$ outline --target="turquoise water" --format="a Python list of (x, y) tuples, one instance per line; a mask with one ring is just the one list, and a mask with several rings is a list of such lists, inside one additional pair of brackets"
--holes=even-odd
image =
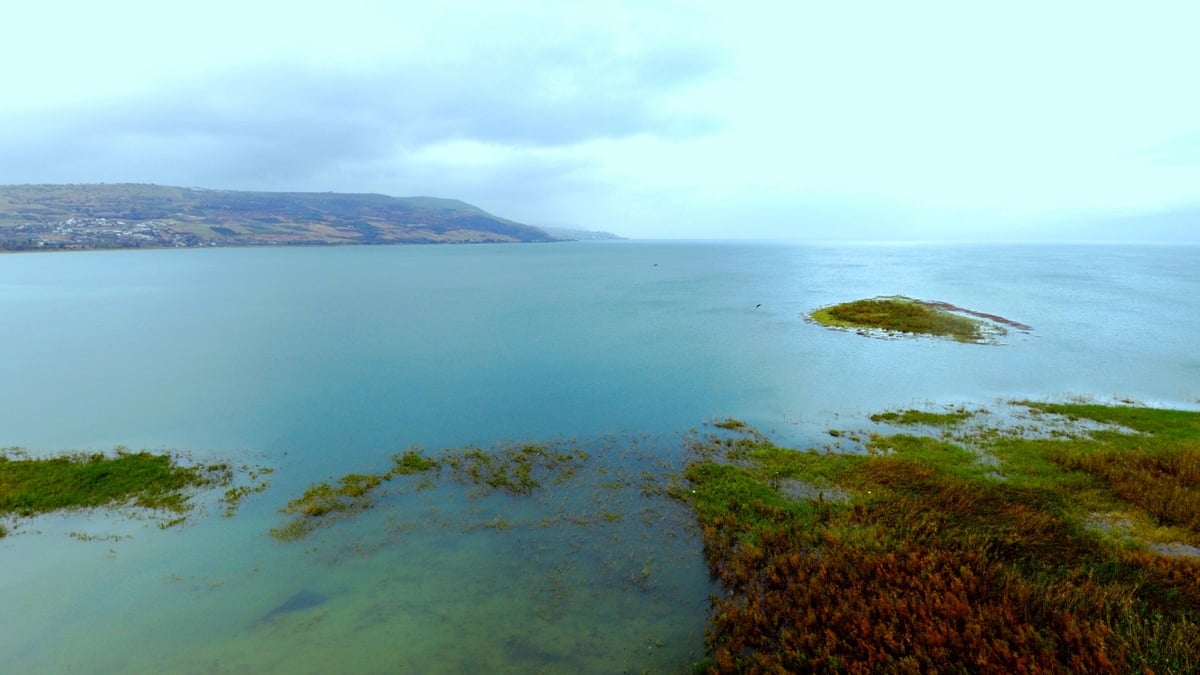
[[(701, 657), (709, 586), (695, 533), (676, 505), (641, 494), (639, 475), (678, 469), (683, 433), (716, 417), (737, 416), (789, 443), (814, 443), (830, 426), (851, 427), (882, 408), (1016, 397), (1092, 396), (1200, 408), (1200, 247), (795, 245), (759, 243), (598, 242), (548, 245), (181, 250), (9, 255), (0, 259), (0, 446), (22, 446), (34, 454), (128, 445), (274, 467), (270, 487), (227, 520), (215, 504), (184, 527), (161, 530), (152, 522), (81, 513), (20, 522), (17, 535), (0, 540), (1, 672), (569, 672), (674, 671)], [(277, 510), (312, 482), (354, 471), (384, 471), (392, 454), (415, 444), (434, 451), (469, 444), (555, 439), (587, 449), (597, 460), (588, 472), (525, 499), (473, 494), (469, 487), (398, 485), (377, 508), (295, 543), (276, 542), (266, 532), (281, 522)], [(930, 340), (876, 340), (823, 329), (801, 319), (812, 308), (849, 299), (895, 293), (949, 302), (1030, 324), (1033, 333), (1011, 333), (999, 347)], [(261, 619), (302, 590), (321, 603)]]

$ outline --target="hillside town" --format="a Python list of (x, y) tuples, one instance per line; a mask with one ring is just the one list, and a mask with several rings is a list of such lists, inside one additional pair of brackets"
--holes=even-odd
[(130, 222), (105, 218), (74, 217), (62, 221), (47, 223), (26, 223), (0, 229), (0, 250), (79, 249), (162, 247), (192, 247), (217, 245), (212, 241), (207, 241), (192, 233), (177, 231), (162, 221)]

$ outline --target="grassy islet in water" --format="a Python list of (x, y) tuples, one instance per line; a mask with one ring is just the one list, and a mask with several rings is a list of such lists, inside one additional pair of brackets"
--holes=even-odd
[[(203, 465), (183, 465), (173, 455), (146, 451), (134, 452), (118, 446), (112, 453), (66, 453), (44, 458), (33, 458), (20, 448), (10, 448), (0, 451), (0, 517), (30, 517), (57, 511), (90, 508), (112, 508), (126, 506), (183, 516), (191, 510), (191, 496), (196, 490), (217, 486), (229, 486), (236, 474), (230, 464), (222, 462)], [(240, 489), (232, 488), (226, 495), (227, 508), (235, 511), (237, 503), (251, 491), (262, 489), (257, 487)], [(4, 536), (8, 530), (0, 524), (0, 536)], [(175, 518), (166, 524), (174, 524), (181, 519)]]
[(1006, 326), (1028, 332), (1030, 327), (997, 316), (965, 309), (945, 302), (920, 300), (903, 296), (889, 296), (846, 302), (816, 309), (808, 316), (817, 323), (831, 328), (852, 329), (865, 334), (875, 331), (888, 335), (904, 334), (943, 337), (962, 342), (987, 343), (1008, 332)]

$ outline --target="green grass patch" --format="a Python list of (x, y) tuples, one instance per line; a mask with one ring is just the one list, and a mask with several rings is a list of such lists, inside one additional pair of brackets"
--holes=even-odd
[(1135, 406), (1110, 406), (1098, 404), (1074, 403), (1050, 403), (1023, 401), (1019, 403), (1035, 411), (1063, 416), (1069, 419), (1087, 419), (1097, 422), (1117, 425), (1154, 435), (1160, 438), (1172, 439), (1188, 443), (1195, 443), (1200, 436), (1200, 416), (1193, 412), (1167, 409), (1159, 409)]
[(732, 431), (738, 431), (746, 429), (748, 425), (744, 422), (735, 418), (730, 417), (719, 421), (713, 422), (713, 426), (719, 428)]
[(271, 530), (272, 535), (281, 540), (293, 540), (302, 538), (318, 527), (335, 519), (364, 510), (372, 505), (372, 493), (386, 480), (390, 478), (390, 474), (363, 474), (351, 473), (343, 476), (334, 482), (326, 481), (313, 484), (299, 497), (290, 501), (280, 512), (295, 516), (284, 524)]
[(873, 434), (865, 445), (875, 458), (896, 456), (911, 462), (916, 462), (922, 465), (936, 467), (941, 471), (969, 478), (981, 478), (993, 470), (993, 466), (980, 461), (980, 456), (957, 443), (933, 437), (909, 434), (901, 434), (887, 435)]
[(830, 327), (869, 330), (878, 330), (893, 334), (897, 333), (945, 337), (964, 342), (984, 342), (989, 338), (988, 333), (1004, 332), (999, 326), (935, 307), (928, 303), (902, 296), (892, 296), (847, 302), (817, 309), (809, 315), (817, 323)]
[(132, 506), (149, 510), (185, 514), (191, 510), (190, 498), (197, 489), (230, 484), (235, 473), (228, 464), (218, 463), (201, 466), (183, 466), (172, 455), (151, 453), (146, 451), (134, 452), (120, 446), (111, 453), (75, 453), (35, 459), (16, 449), (0, 450), (0, 515), (26, 517), (62, 510)]
[(925, 411), (914, 409), (909, 409), (902, 411), (887, 411), (871, 415), (869, 419), (874, 422), (879, 422), (902, 425), (953, 426), (973, 417), (975, 412), (964, 409), (960, 409), (944, 413)]
[(402, 453), (394, 456), (394, 466), (390, 473), (392, 475), (408, 475), (436, 470), (440, 465), (437, 461), (425, 456), (418, 448), (410, 448)]
[[(717, 434), (693, 441), (693, 459), (673, 495), (691, 505), (701, 526), (710, 570), (727, 592), (714, 600), (708, 642), (713, 670), (721, 672), (1196, 672), (1200, 667), (1200, 557), (1167, 556), (1156, 552), (1155, 543), (1200, 544), (1200, 413), (1103, 406), (1029, 404), (1044, 413), (1125, 426), (1134, 433), (1086, 429), (1040, 438), (981, 432), (951, 440), (909, 434), (870, 436), (866, 454), (846, 455), (780, 448), (750, 428), (737, 438)], [(836, 487), (845, 498), (837, 501), (787, 491), (791, 480)]]

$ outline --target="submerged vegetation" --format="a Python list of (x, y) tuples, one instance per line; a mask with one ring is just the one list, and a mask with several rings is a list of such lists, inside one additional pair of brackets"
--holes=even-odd
[(289, 502), (281, 511), (293, 517), (270, 532), (275, 538), (285, 541), (301, 539), (319, 527), (372, 507), (380, 487), (396, 477), (426, 473), (440, 476), (443, 471), (454, 481), (488, 490), (501, 491), (516, 495), (527, 495), (547, 482), (560, 483), (570, 478), (589, 456), (587, 452), (574, 448), (563, 449), (544, 444), (525, 443), (506, 445), (490, 451), (475, 447), (461, 448), (445, 451), (435, 458), (426, 455), (418, 449), (412, 448), (393, 456), (393, 466), (387, 471), (369, 474), (348, 473), (334, 482), (325, 481), (312, 485), (299, 497)]
[[(1023, 402), (1003, 427), (987, 427), (993, 413), (959, 406), (942, 411), (896, 410), (872, 417), (878, 424), (933, 426), (938, 434), (842, 432), (830, 435), (854, 442), (860, 451), (798, 450), (779, 446), (744, 422), (730, 418), (713, 421), (714, 434), (689, 439), (690, 463), (673, 480), (663, 473), (639, 487), (644, 496), (667, 492), (690, 507), (699, 525), (709, 571), (725, 592), (713, 599), (707, 643), (710, 659), (699, 667), (716, 672), (1193, 672), (1200, 667), (1200, 444), (1200, 413), (1121, 407)], [(354, 473), (313, 485), (283, 510), (293, 518), (271, 532), (279, 539), (295, 539), (386, 499), (388, 485), (404, 475), (417, 490), (445, 479), (491, 498), (553, 495), (546, 487), (565, 483), (590, 461), (589, 454), (569, 445), (513, 444), (492, 449), (462, 448), (429, 455), (415, 448), (393, 456), (392, 466), (379, 474)], [(538, 525), (481, 509), (469, 531), (506, 532)], [(560, 522), (613, 527), (629, 518), (605, 505), (589, 516), (573, 510)], [(637, 587), (648, 584), (654, 560), (624, 561), (619, 580)], [(591, 488), (595, 494), (631, 485), (600, 474)], [(388, 519), (401, 533), (411, 526)]]
[(781, 448), (751, 429), (719, 432), (693, 441), (694, 458), (674, 494), (692, 507), (699, 521), (711, 574), (722, 582), (726, 594), (714, 598), (708, 641), (711, 670), (718, 672), (1197, 672), (1200, 660), (1200, 413), (1125, 407), (1028, 403), (1025, 415), (1037, 420), (1067, 416), (1088, 422), (1069, 434), (977, 429), (952, 438), (873, 434), (860, 455)]
[[(0, 517), (29, 517), (51, 512), (76, 509), (132, 507), (171, 515), (168, 525), (179, 523), (192, 509), (191, 498), (198, 489), (233, 485), (236, 471), (227, 463), (222, 462), (203, 465), (184, 465), (172, 454), (157, 454), (146, 451), (134, 452), (118, 446), (112, 453), (70, 453), (44, 458), (33, 458), (18, 448), (0, 449)], [(243, 495), (226, 494), (227, 509), (234, 510)], [(8, 532), (0, 525), (0, 537)]]
[(700, 549), (698, 528), (688, 507), (666, 495), (665, 485), (679, 477), (683, 457), (678, 438), (623, 434), (588, 439), (506, 443), (426, 451), (416, 446), (342, 476), (335, 475), (297, 490), (269, 534), (283, 545), (332, 567), (356, 557), (399, 557), (408, 571), (393, 578), (407, 598), (414, 578), (427, 590), (449, 582), (434, 596), (418, 593), (416, 602), (397, 602), (395, 594), (384, 597), (370, 613), (371, 625), (393, 620), (402, 626), (413, 620), (413, 605), (430, 602), (429, 617), (464, 611), (478, 619), (477, 607), (521, 620), (498, 623), (493, 638), (504, 643), (502, 654), (457, 669), (574, 672), (674, 672), (702, 657), (709, 583)]
[(962, 342), (981, 343), (990, 342), (1007, 333), (1006, 325), (1028, 332), (1029, 327), (994, 315), (968, 310), (943, 302), (925, 301), (902, 296), (890, 296), (847, 302), (817, 309), (810, 313), (810, 318), (818, 324), (833, 328), (852, 329), (864, 334), (875, 332), (885, 335), (907, 334), (943, 337)]
[(887, 411), (871, 415), (869, 419), (874, 422), (884, 422), (892, 424), (901, 425), (952, 426), (971, 418), (977, 413), (964, 407), (959, 408), (946, 412), (935, 412), (912, 409), (900, 411)]
[[(547, 581), (537, 594), (538, 620), (553, 622), (580, 587), (654, 594), (671, 583), (663, 558), (695, 547), (685, 503), (698, 527), (709, 572), (723, 590), (712, 598), (706, 661), (696, 667), (714, 672), (1198, 672), (1200, 666), (1200, 413), (1135, 407), (1014, 402), (1011, 416), (971, 407), (894, 410), (871, 416), (877, 432), (829, 429), (833, 449), (784, 448), (739, 419), (716, 419), (711, 434), (688, 438), (687, 464), (610, 461), (614, 448), (559, 442), (457, 448), (429, 454), (416, 447), (395, 454), (384, 471), (351, 473), (314, 484), (280, 510), (288, 517), (270, 533), (281, 541), (295, 540), (381, 504), (414, 506), (430, 487), (455, 485), (473, 504), (459, 512), (463, 531), (517, 538)], [(225, 462), (184, 467), (175, 457), (120, 449), (110, 454), (75, 454), (34, 460), (15, 448), (0, 453), (0, 516), (23, 517), (60, 509), (123, 506), (185, 514), (197, 489), (221, 485), (229, 508), (264, 487), (269, 468), (251, 471), (249, 485), (233, 486), (236, 471)], [(420, 513), (377, 512), (378, 547), (393, 544), (419, 527), (446, 528), (461, 522), (439, 513), (436, 499)], [(573, 540), (566, 554), (546, 532), (554, 525), (588, 527), (595, 541)], [(374, 550), (367, 539), (330, 547), (329, 556)], [(643, 503), (668, 493), (682, 520)], [(71, 532), (80, 541), (117, 541), (122, 537)]]

